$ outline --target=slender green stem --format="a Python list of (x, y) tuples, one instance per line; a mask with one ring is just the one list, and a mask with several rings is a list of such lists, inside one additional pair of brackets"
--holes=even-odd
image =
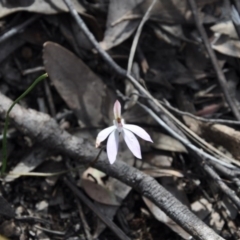
[(3, 137), (2, 148), (2, 156), (3, 158), (1, 170), (1, 175), (3, 175), (6, 169), (7, 163), (7, 133), (9, 122), (9, 114), (15, 105), (16, 104), (22, 99), (30, 92), (31, 92), (36, 85), (43, 80), (48, 77), (48, 74), (46, 73), (42, 75), (35, 80), (26, 91), (15, 100), (10, 107), (7, 112), (6, 115), (4, 127)]

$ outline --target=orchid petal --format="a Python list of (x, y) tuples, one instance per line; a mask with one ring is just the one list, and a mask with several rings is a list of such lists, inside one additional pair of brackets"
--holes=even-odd
[(136, 125), (126, 124), (123, 126), (126, 130), (127, 129), (129, 130), (141, 138), (147, 141), (153, 142), (149, 134), (142, 128)]
[(123, 136), (126, 143), (128, 147), (134, 155), (136, 157), (140, 159), (142, 158), (141, 156), (141, 152), (139, 143), (137, 139), (132, 132), (128, 130), (123, 128)]
[(116, 101), (113, 108), (114, 115), (115, 119), (117, 119), (121, 118), (121, 105), (119, 101), (117, 99)]
[(107, 142), (107, 153), (110, 164), (113, 164), (115, 162), (118, 150), (119, 136), (119, 135), (118, 131), (113, 131), (110, 135)]
[(114, 131), (116, 128), (116, 126), (113, 126), (106, 128), (99, 132), (99, 133), (96, 139), (96, 147), (98, 147), (102, 141), (103, 141), (108, 137), (110, 133)]

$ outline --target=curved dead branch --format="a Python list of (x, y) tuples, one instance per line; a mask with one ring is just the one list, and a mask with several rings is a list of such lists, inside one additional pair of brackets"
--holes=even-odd
[[(175, 221), (196, 239), (205, 239), (220, 240), (222, 238), (216, 234), (213, 230), (195, 216), (190, 210), (167, 191), (153, 178), (119, 160), (112, 165), (109, 164), (105, 153), (103, 153), (94, 167), (132, 187), (144, 196), (148, 198), (166, 213), (171, 218)], [(60, 128), (55, 120), (48, 115), (31, 109), (28, 110), (18, 105), (16, 105), (10, 114), (10, 121), (22, 132), (31, 137), (36, 141), (44, 145), (44, 147), (51, 148), (76, 160), (80, 163), (88, 165), (96, 156), (98, 151), (90, 143), (83, 139), (75, 137)], [(4, 118), (6, 113), (12, 102), (12, 101), (2, 94), (0, 92), (0, 117)]]

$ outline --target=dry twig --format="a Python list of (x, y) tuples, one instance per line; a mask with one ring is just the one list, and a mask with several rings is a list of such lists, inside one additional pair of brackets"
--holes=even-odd
[[(149, 199), (157, 206), (163, 210), (167, 215), (180, 225), (190, 234), (197, 239), (202, 239), (222, 240), (222, 238), (200, 220), (184, 205), (163, 188), (155, 179), (128, 165), (121, 161), (117, 161), (112, 165), (109, 164), (105, 153), (102, 154), (95, 165), (96, 168), (134, 188), (136, 190)], [(60, 154), (65, 154), (74, 159), (84, 164), (88, 165), (92, 159), (94, 159), (97, 154), (97, 150), (89, 143), (84, 139), (72, 136), (64, 130), (60, 129), (56, 121), (48, 115), (31, 109), (27, 110), (17, 104), (10, 114), (10, 120), (22, 132), (32, 137), (37, 141), (41, 143), (46, 147), (56, 149)], [(0, 117), (4, 118), (7, 111), (12, 102), (6, 97), (0, 93)]]
[(77, 203), (79, 212), (79, 217), (80, 215), (81, 222), (83, 226), (85, 234), (87, 240), (92, 240), (93, 238), (90, 232), (90, 228), (88, 224), (84, 215), (82, 207), (80, 202), (78, 199)]
[(170, 105), (163, 102), (160, 103), (162, 104), (174, 112), (179, 115), (188, 116), (194, 119), (198, 120), (202, 122), (205, 122), (215, 124), (219, 123), (220, 124), (236, 125), (240, 125), (240, 121), (231, 120), (221, 119), (212, 119), (200, 117), (192, 114), (191, 113), (182, 111)]
[(234, 5), (232, 5), (231, 14), (232, 21), (235, 27), (235, 29), (240, 40), (240, 16), (237, 10)]
[(230, 189), (223, 181), (218, 175), (212, 168), (205, 164), (203, 164), (203, 167), (205, 171), (217, 184), (216, 184), (221, 191), (226, 194), (228, 198), (232, 201), (237, 208), (239, 211), (240, 209), (240, 200), (235, 193), (235, 192)]
[(26, 27), (35, 21), (41, 16), (39, 15), (34, 15), (34, 16), (30, 18), (23, 23), (13, 28), (5, 33), (1, 36), (0, 37), (0, 43), (1, 43), (7, 40), (20, 32)]
[(115, 225), (115, 223), (103, 215), (101, 211), (80, 191), (70, 180), (65, 177), (63, 180), (64, 182), (76, 196), (98, 216), (101, 220), (102, 221), (115, 233), (116, 237), (120, 239), (121, 240), (130, 240), (120, 228)]

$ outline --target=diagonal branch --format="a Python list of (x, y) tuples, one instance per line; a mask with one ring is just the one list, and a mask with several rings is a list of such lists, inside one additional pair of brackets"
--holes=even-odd
[[(149, 199), (160, 208), (172, 219), (179, 224), (190, 234), (197, 239), (203, 240), (207, 239), (218, 240), (223, 240), (215, 232), (199, 219), (184, 205), (163, 188), (156, 180), (133, 167), (126, 164), (122, 161), (118, 161), (111, 165), (109, 164), (105, 153), (103, 152), (95, 166), (96, 168), (117, 179), (132, 187), (141, 194)], [(10, 114), (10, 120), (22, 132), (32, 137), (37, 141), (41, 143), (48, 148), (52, 148), (58, 151), (62, 154), (65, 154), (82, 163), (87, 165), (94, 159), (97, 154), (97, 150), (89, 143), (84, 139), (75, 137), (60, 128), (54, 119), (52, 119), (49, 115), (35, 111), (30, 109), (28, 110), (18, 105), (16, 105)], [(12, 101), (0, 93), (0, 117), (4, 118), (8, 109), (12, 103)]]

